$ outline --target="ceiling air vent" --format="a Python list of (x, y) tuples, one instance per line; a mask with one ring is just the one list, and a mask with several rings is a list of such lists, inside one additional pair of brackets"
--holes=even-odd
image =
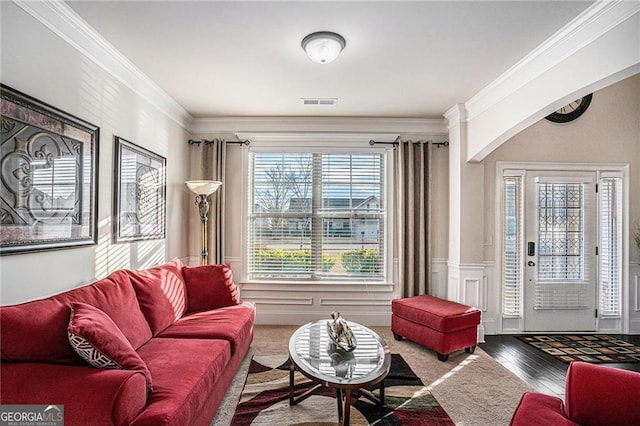
[(302, 98), (302, 101), (303, 105), (335, 105), (337, 102), (337, 98)]

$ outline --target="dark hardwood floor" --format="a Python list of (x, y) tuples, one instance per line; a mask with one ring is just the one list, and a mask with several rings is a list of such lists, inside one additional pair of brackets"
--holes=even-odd
[[(523, 342), (511, 335), (490, 335), (485, 337), (485, 343), (478, 344), (484, 351), (531, 386), (536, 391), (564, 398), (565, 377), (568, 364), (558, 360), (554, 357)], [(616, 363), (614, 364), (600, 364), (640, 372), (640, 363)], [(618, 337), (640, 346), (640, 335), (614, 335)]]

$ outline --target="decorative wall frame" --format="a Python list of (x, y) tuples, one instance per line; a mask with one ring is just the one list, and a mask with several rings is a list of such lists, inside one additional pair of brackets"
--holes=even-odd
[(114, 223), (113, 237), (114, 243), (159, 239), (165, 238), (166, 220), (166, 159), (161, 156), (125, 140), (119, 137), (115, 137), (115, 156)]
[(93, 245), (97, 243), (97, 187), (99, 140), (99, 128), (94, 125), (2, 84), (0, 90), (1, 139), (0, 144), (0, 255)]

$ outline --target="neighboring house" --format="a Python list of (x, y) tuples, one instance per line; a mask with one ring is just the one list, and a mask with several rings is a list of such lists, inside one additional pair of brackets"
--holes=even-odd
[[(324, 198), (322, 212), (331, 212), (341, 217), (328, 216), (324, 221), (323, 232), (325, 236), (344, 239), (351, 238), (370, 240), (378, 240), (378, 227), (366, 219), (358, 218), (358, 212), (376, 211), (380, 209), (379, 197), (371, 196), (365, 199), (353, 199), (341, 197)], [(289, 217), (282, 220), (283, 232), (288, 235), (297, 236), (309, 234), (311, 225), (309, 218), (293, 218)], [(311, 212), (311, 198), (291, 198), (285, 213), (302, 213)]]

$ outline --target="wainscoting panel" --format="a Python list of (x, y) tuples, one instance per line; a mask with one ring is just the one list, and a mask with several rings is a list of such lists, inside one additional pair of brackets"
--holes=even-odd
[(368, 299), (366, 300), (350, 299), (320, 298), (320, 306), (391, 306), (391, 299)]
[(484, 265), (476, 265), (472, 264), (464, 265), (455, 265), (449, 262), (448, 269), (448, 299), (461, 303), (481, 308), (486, 307), (486, 296), (483, 291), (484, 271)]
[(483, 285), (482, 289), (483, 293), (482, 318), (482, 322), (485, 334), (495, 335), (499, 333), (499, 329), (501, 316), (500, 307), (500, 286), (496, 279), (496, 269), (495, 262), (489, 261), (484, 263), (483, 280)]
[(266, 297), (255, 297), (250, 300), (258, 305), (313, 305), (313, 298), (296, 298)]
[[(261, 309), (258, 307), (256, 318), (256, 324), (267, 325), (302, 325), (312, 321), (323, 320), (330, 320), (330, 313), (338, 309), (330, 309), (323, 311), (297, 310), (276, 311)], [(390, 311), (385, 313), (371, 311), (361, 312), (352, 312), (348, 310), (338, 310), (345, 319), (349, 321), (353, 321), (368, 327), (383, 326), (390, 326)]]
[(322, 319), (329, 319), (332, 311), (339, 311), (345, 319), (360, 323), (366, 326), (390, 326), (391, 314), (391, 302), (395, 296), (395, 286), (391, 285), (320, 284), (286, 283), (240, 283), (242, 300), (255, 302), (257, 307), (257, 314), (256, 323), (261, 324), (278, 324), (301, 325), (311, 321)]
[(465, 278), (463, 291), (464, 297), (464, 304), (471, 305), (480, 308), (481, 310), (485, 310), (485, 305), (483, 302), (483, 293), (482, 289), (483, 285), (484, 277), (480, 279), (472, 278)]
[[(448, 299), (453, 301), (480, 308), (483, 312), (483, 317), (487, 306), (487, 285), (484, 271), (486, 266), (473, 264), (459, 265), (449, 263), (448, 266)], [(482, 321), (478, 329), (478, 342), (484, 342), (485, 327)]]

